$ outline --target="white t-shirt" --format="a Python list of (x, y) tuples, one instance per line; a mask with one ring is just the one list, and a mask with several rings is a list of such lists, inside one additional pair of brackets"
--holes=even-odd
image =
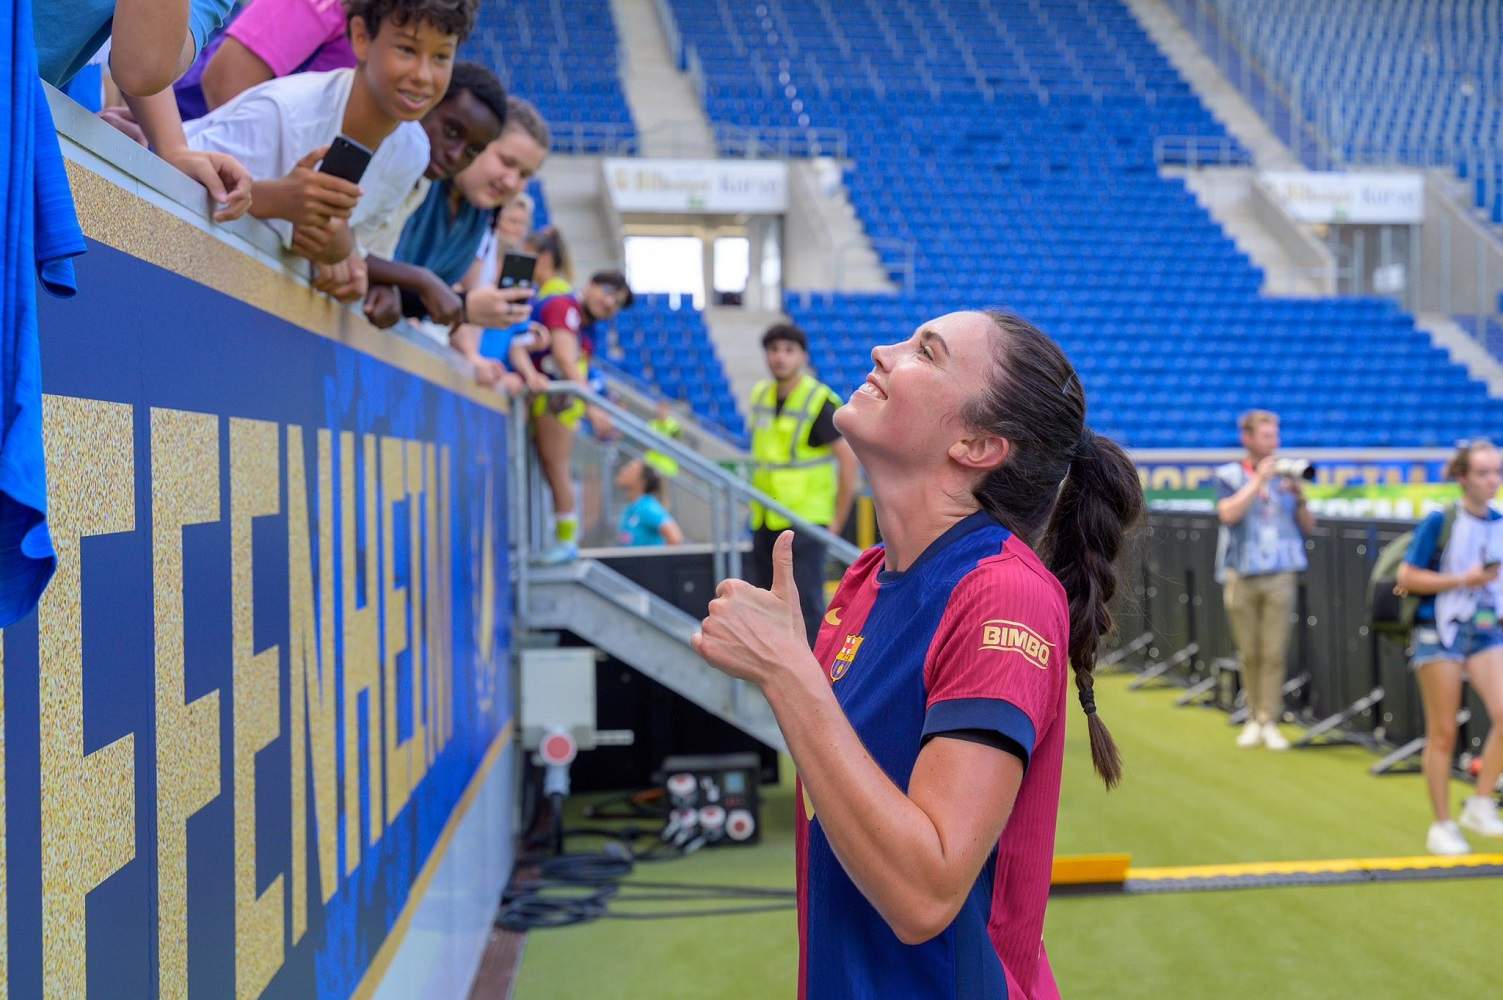
[[(286, 176), (308, 152), (329, 144), (340, 134), (355, 70), (342, 69), (321, 73), (302, 73), (271, 80), (249, 89), (207, 115), (184, 125), (188, 144), (194, 150), (222, 152), (236, 157), (258, 182)], [(418, 122), (403, 122), (380, 144), (360, 182), (363, 193), (349, 221), (358, 244), (365, 249), (410, 193), (427, 168), (430, 152), (426, 133)], [(290, 247), (293, 225), (284, 220), (268, 220)]]
[(426, 199), (432, 184), (426, 177), (422, 177), (387, 218), (370, 233), (370, 238), (362, 241), (367, 254), (390, 261), (394, 259), (395, 251), (406, 223)]
[(500, 242), (496, 235), (495, 228), (493, 224), (486, 232), (478, 249), (476, 257), (482, 262), (481, 283), (489, 285), (495, 283), (499, 275)]
[[(1439, 571), (1445, 574), (1462, 575), (1480, 564), (1503, 560), (1503, 517), (1490, 510), (1488, 519), (1479, 518), (1462, 509), (1458, 508), (1446, 546), (1439, 561)], [(1436, 595), (1435, 620), (1443, 642), (1448, 646), (1454, 644), (1459, 622), (1471, 620), (1485, 595), (1488, 604), (1496, 611), (1503, 608), (1503, 578), (1481, 589), (1457, 588)]]

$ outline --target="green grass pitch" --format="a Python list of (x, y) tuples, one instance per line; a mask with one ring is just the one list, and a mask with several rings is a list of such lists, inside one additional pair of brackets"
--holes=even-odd
[[(1050, 902), (1044, 942), (1066, 997), (1357, 997), (1484, 996), (1498, 991), (1492, 960), (1503, 888), (1495, 879), (1149, 895), (1056, 898)], [(1123, 748), (1127, 774), (1122, 788), (1108, 795), (1091, 773), (1082, 720), (1072, 701), (1057, 849), (1062, 854), (1125, 850), (1138, 866), (1423, 854), (1428, 811), (1419, 777), (1370, 777), (1371, 754), (1355, 747), (1276, 753), (1238, 750), (1224, 714), (1197, 708), (1173, 709), (1173, 691), (1126, 692), (1126, 677), (1104, 677), (1098, 685), (1100, 710)], [(521, 1000), (591, 997), (695, 1000), (792, 997), (796, 992), (797, 926), (789, 913), (641, 922), (610, 920), (529, 935), (516, 995)], [(791, 785), (766, 790), (763, 843), (753, 849), (704, 851), (684, 859), (638, 867), (640, 878), (792, 887), (794, 864)], [(1503, 843), (1472, 838), (1478, 851), (1503, 850)]]

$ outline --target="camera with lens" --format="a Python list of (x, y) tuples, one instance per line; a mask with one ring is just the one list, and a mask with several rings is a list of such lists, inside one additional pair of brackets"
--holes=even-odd
[(1310, 460), (1290, 458), (1278, 458), (1275, 462), (1274, 471), (1277, 476), (1308, 481), (1314, 481), (1316, 477), (1316, 470)]

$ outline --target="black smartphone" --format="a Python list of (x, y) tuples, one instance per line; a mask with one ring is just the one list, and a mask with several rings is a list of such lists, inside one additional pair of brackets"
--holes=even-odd
[(355, 141), (341, 135), (334, 139), (319, 166), (319, 171), (356, 184), (360, 181), (373, 155), (372, 151)]
[(504, 256), (497, 283), (499, 288), (533, 287), (536, 262), (536, 255), (517, 252), (507, 252)]

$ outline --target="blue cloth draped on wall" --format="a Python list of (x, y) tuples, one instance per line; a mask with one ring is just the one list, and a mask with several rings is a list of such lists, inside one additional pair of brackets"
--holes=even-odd
[(30, 613), (54, 571), (56, 557), (46, 526), (46, 483), (43, 457), (40, 354), (37, 325), (36, 292), (38, 281), (51, 295), (68, 296), (76, 291), (71, 258), (85, 250), (43, 85), (37, 74), (30, 0), (0, 6), (0, 67), (5, 67), (4, 109), (0, 111), (0, 231), (3, 235), (3, 255), (0, 259), (0, 296), (0, 628)]

